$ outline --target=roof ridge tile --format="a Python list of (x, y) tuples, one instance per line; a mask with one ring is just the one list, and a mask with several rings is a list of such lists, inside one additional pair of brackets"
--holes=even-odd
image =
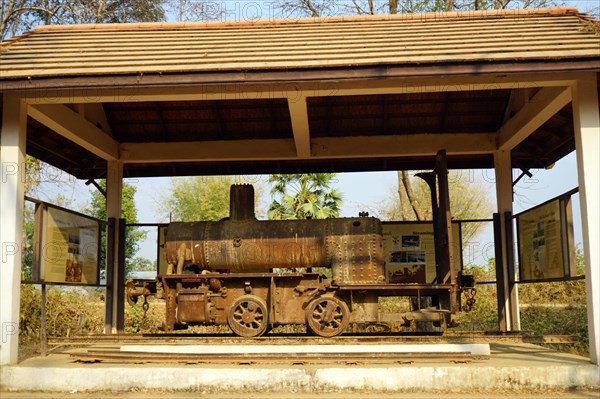
[(553, 7), (551, 8), (526, 9), (483, 10), (475, 11), (438, 12), (414, 14), (383, 14), (371, 15), (298, 18), (241, 20), (202, 22), (149, 22), (127, 23), (93, 24), (51, 25), (38, 26), (34, 29), (34, 33), (46, 32), (92, 30), (172, 30), (202, 28), (243, 27), (264, 26), (294, 25), (332, 23), (382, 21), (444, 20), (461, 19), (478, 19), (512, 17), (521, 17), (545, 15), (547, 16), (578, 15), (580, 11), (575, 7)]

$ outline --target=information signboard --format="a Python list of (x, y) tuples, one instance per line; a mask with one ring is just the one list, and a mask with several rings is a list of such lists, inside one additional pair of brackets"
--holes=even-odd
[(517, 221), (517, 228), (519, 255), (520, 280), (525, 281), (561, 278), (571, 275), (572, 260), (574, 255), (573, 240), (572, 214), (570, 197), (558, 198), (520, 214), (516, 217)]
[[(386, 269), (386, 283), (431, 283), (435, 281), (436, 275), (435, 246), (432, 222), (385, 222), (383, 226), (384, 253)], [(452, 230), (453, 237), (456, 244), (454, 248), (455, 269), (459, 270), (461, 257), (460, 250), (460, 231), (457, 223), (452, 223)]]
[(41, 224), (42, 228), (40, 263), (40, 278), (42, 282), (61, 283), (77, 283), (89, 285), (98, 285), (98, 270), (99, 224), (96, 220), (71, 212), (53, 207), (45, 206), (41, 214), (43, 219)]

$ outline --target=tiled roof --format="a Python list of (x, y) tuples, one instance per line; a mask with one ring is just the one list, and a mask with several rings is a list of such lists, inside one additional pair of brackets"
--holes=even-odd
[(599, 22), (578, 13), (573, 7), (534, 10), (514, 10), (456, 13), (342, 17), (320, 19), (272, 20), (208, 23), (156, 23), (42, 26), (31, 32), (3, 43), (0, 56), (0, 79), (23, 79), (37, 77), (55, 77), (171, 73), (187, 73), (221, 71), (283, 70), (384, 65), (463, 64), (520, 61), (543, 61), (585, 59), (600, 59), (600, 36), (588, 27)]

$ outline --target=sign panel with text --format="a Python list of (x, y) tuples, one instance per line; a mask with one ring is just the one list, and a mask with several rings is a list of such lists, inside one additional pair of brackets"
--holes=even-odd
[(41, 252), (40, 257), (40, 277), (43, 282), (64, 283), (75, 283), (90, 285), (98, 284), (98, 255), (100, 227), (98, 221), (89, 218), (82, 215), (51, 207), (45, 207), (42, 213), (43, 223)]
[[(432, 283), (436, 277), (435, 246), (433, 228), (433, 222), (408, 223), (404, 222), (385, 222), (383, 226), (384, 251), (387, 283)], [(460, 269), (460, 232), (458, 223), (452, 223), (452, 233), (456, 244), (454, 249), (455, 269)]]
[(573, 233), (571, 204), (569, 197), (564, 198), (558, 198), (547, 203), (517, 215), (517, 226), (519, 257), (520, 280), (539, 280), (561, 278), (571, 275), (572, 262), (574, 251), (572, 239)]

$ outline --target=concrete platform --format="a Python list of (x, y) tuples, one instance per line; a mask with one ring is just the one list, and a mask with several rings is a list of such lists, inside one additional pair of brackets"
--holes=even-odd
[(469, 353), (475, 356), (491, 356), (489, 344), (376, 344), (344, 345), (334, 344), (332, 345), (179, 345), (175, 346), (163, 345), (121, 345), (120, 351), (127, 352), (166, 353), (191, 354), (237, 354), (241, 353), (248, 354), (312, 354), (316, 353), (325, 354), (329, 353), (380, 354), (427, 353), (446, 353), (450, 355), (454, 353)]
[(449, 392), (460, 393), (487, 392), (492, 393), (582, 390), (600, 391), (600, 368), (582, 357), (560, 353), (530, 344), (491, 344), (491, 358), (458, 364), (448, 361), (416, 360), (410, 364), (389, 363), (288, 365), (284, 364), (134, 364), (102, 363), (89, 364), (75, 363), (66, 355), (52, 355), (46, 358), (31, 358), (16, 366), (4, 366), (0, 371), (0, 391), (88, 392), (101, 391), (125, 392), (150, 390), (192, 392), (207, 394), (229, 393), (234, 394), (266, 393), (270, 392), (283, 394), (348, 393)]

